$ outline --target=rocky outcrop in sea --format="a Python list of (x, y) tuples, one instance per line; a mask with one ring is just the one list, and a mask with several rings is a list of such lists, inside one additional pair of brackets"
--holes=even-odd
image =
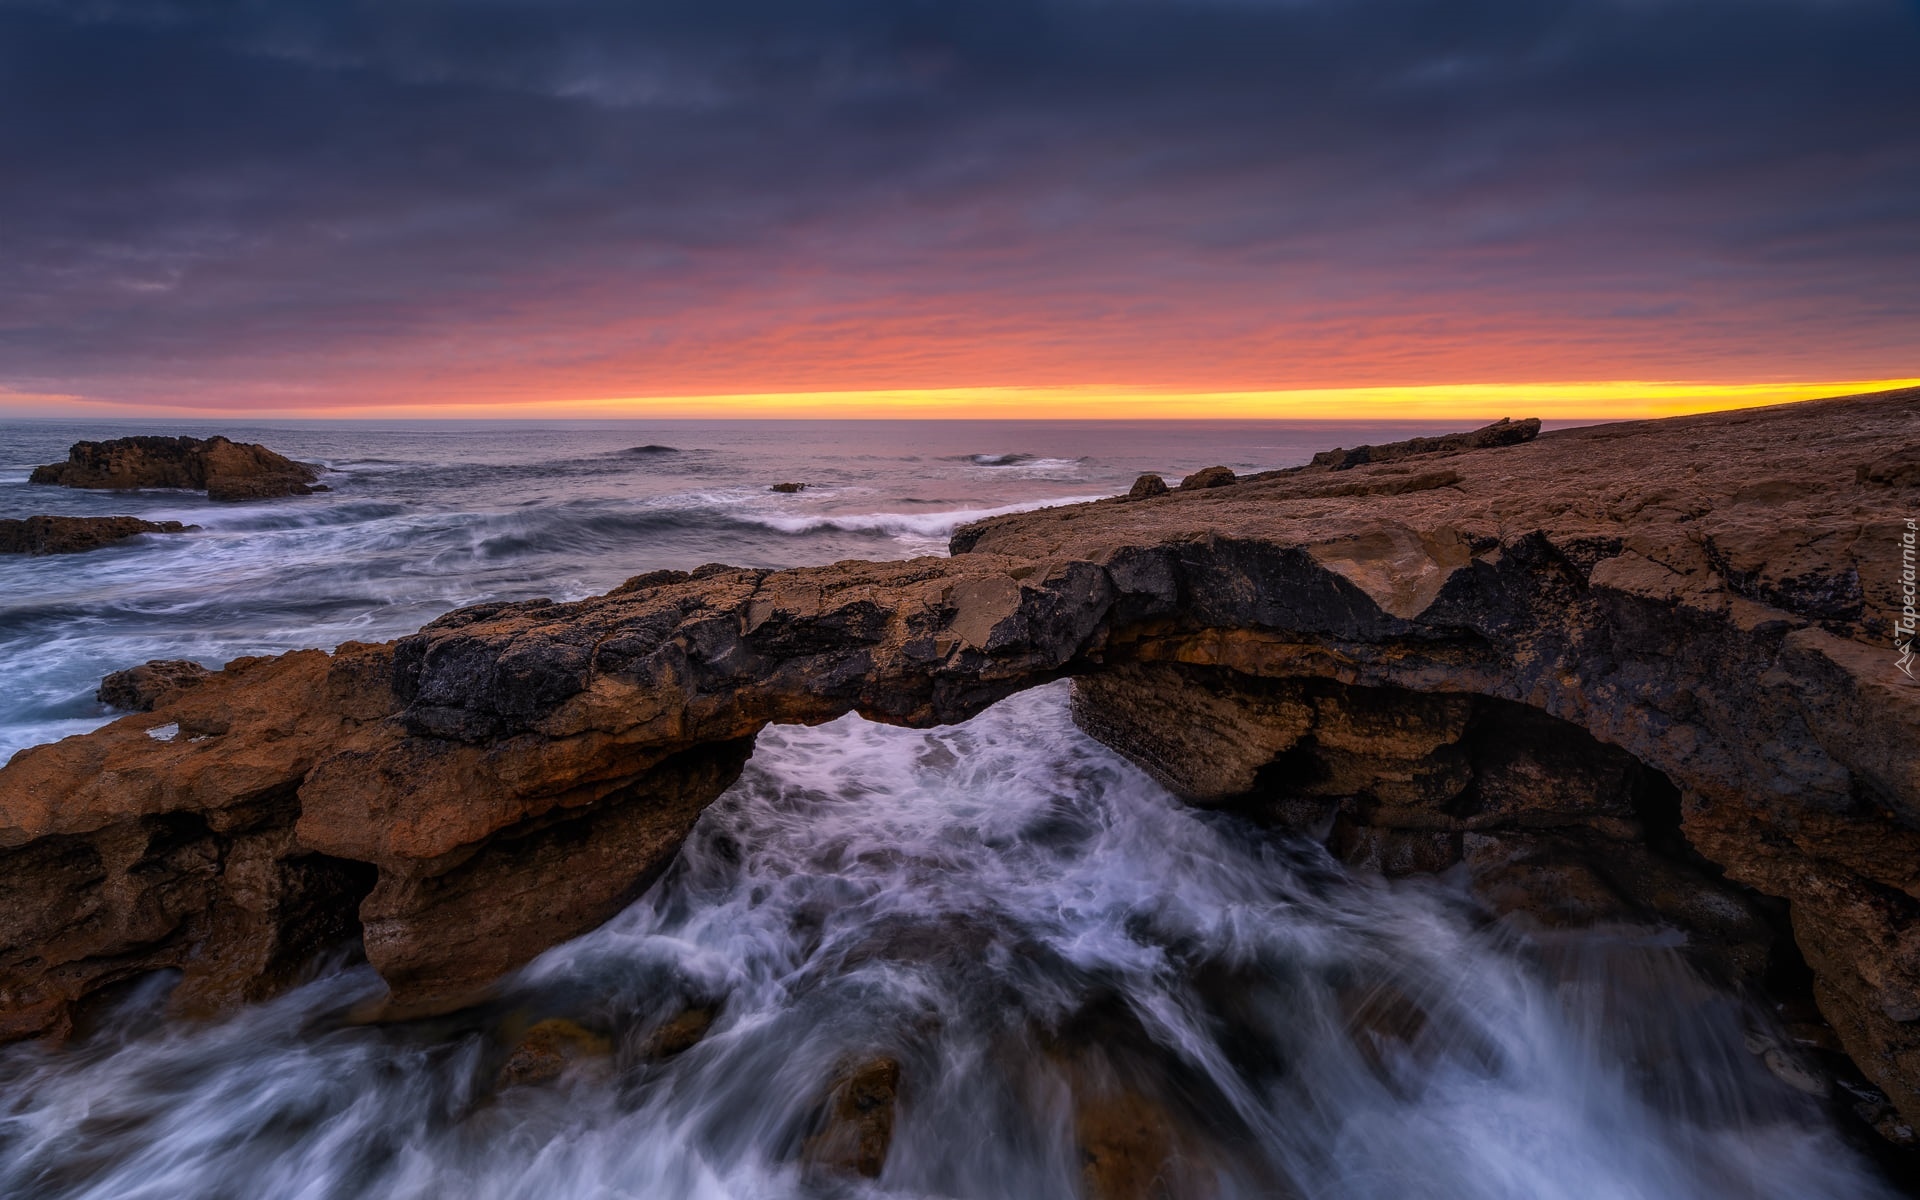
[(63, 516), (35, 516), (19, 519), (0, 519), (0, 553), (36, 555), (75, 553), (102, 548), (142, 534), (178, 534), (196, 528), (177, 521), (156, 522), (128, 516), (85, 517)]
[(204, 440), (190, 437), (136, 436), (97, 442), (75, 442), (66, 461), (35, 468), (31, 483), (90, 489), (174, 488), (205, 491), (212, 500), (235, 501), (308, 494), (329, 489), (316, 483), (323, 470), (317, 465), (293, 461), (263, 446), (215, 436)]

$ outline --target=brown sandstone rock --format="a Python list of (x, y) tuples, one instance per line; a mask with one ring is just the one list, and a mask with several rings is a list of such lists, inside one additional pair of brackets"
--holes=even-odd
[(1232, 470), (1224, 466), (1212, 466), (1193, 473), (1185, 477), (1179, 486), (1181, 491), (1192, 491), (1229, 486), (1237, 482), (1237, 477)]
[(1146, 473), (1138, 477), (1126, 495), (1129, 500), (1141, 500), (1167, 494), (1170, 489), (1159, 474)]
[(833, 1084), (826, 1103), (823, 1128), (808, 1140), (801, 1155), (810, 1168), (855, 1175), (872, 1180), (881, 1174), (891, 1142), (901, 1074), (899, 1063), (888, 1056), (844, 1066)]
[[(548, 947), (601, 924), (632, 902), (666, 866), (706, 805), (734, 782), (751, 751), (750, 738), (690, 749), (649, 771), (644, 784), (601, 796), (591, 807), (576, 811), (564, 807), (512, 824), (475, 846), (425, 859), (383, 854), (379, 882), (360, 908), (366, 954), (393, 990), (384, 1015), (391, 1017), (438, 1013), (483, 996), (491, 982)], [(304, 820), (298, 831), (306, 844), (327, 844), (322, 830)]]
[(1739, 886), (1786, 901), (1822, 1007), (1855, 1063), (1912, 1118), (1920, 1105), (1920, 690), (1893, 666), (1904, 488), (1857, 476), (1857, 465), (1920, 449), (1920, 391), (1718, 415), (1567, 430), (1490, 450), (1448, 450), (1444, 474), (1394, 462), (1276, 473), (1142, 503), (1105, 502), (989, 519), (955, 534), (956, 557), (770, 572), (718, 566), (640, 576), (604, 598), (462, 609), (395, 644), (240, 662), (99, 731), (16, 754), (0, 782), (0, 1033), (58, 1030), (78, 998), (146, 969), (181, 967), (185, 991), (206, 1005), (270, 991), (287, 963), (358, 922), (401, 1012), (463, 1003), (489, 976), (598, 921), (666, 861), (700, 804), (719, 792), (765, 722), (824, 722), (849, 711), (916, 727), (964, 719), (1013, 691), (1068, 674), (1085, 680), (1081, 718), (1192, 796), (1253, 795), (1274, 818), (1309, 815), (1355, 860), (1401, 870), (1462, 863), (1530, 908), (1546, 882), (1592, 898), (1588, 908), (1658, 916), (1743, 962), (1749, 942)]
[(315, 465), (290, 460), (258, 444), (236, 443), (219, 435), (205, 440), (188, 437), (138, 436), (99, 442), (78, 442), (70, 449), (68, 461), (35, 468), (29, 482), (77, 488), (104, 489), (175, 488), (206, 491), (210, 499), (235, 501), (304, 494), (328, 489), (314, 484), (322, 470)]
[(173, 691), (196, 686), (211, 674), (202, 664), (188, 660), (153, 660), (144, 664), (112, 673), (104, 677), (96, 692), (96, 699), (115, 708), (130, 711), (151, 711), (157, 703)]
[(0, 519), (0, 553), (39, 555), (81, 552), (100, 548), (145, 533), (180, 533), (199, 528), (174, 521), (154, 522), (128, 516), (95, 517), (35, 516), (22, 519)]

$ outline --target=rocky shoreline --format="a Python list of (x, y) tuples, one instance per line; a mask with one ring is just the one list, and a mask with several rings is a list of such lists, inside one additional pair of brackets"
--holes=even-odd
[(1105, 501), (995, 518), (956, 533), (952, 557), (769, 572), (717, 566), (639, 576), (602, 598), (469, 607), (397, 642), (240, 660), (96, 732), (18, 753), (0, 777), (0, 1037), (61, 1034), (91, 997), (156, 968), (182, 971), (174, 1008), (201, 1013), (273, 993), (320, 950), (357, 939), (390, 987), (389, 1015), (443, 1012), (473, 1001), (501, 974), (617, 912), (667, 864), (704, 806), (734, 780), (767, 722), (821, 722), (848, 712), (915, 727), (964, 719), (1021, 688), (1072, 675), (1076, 720), (1194, 803), (1233, 807), (1326, 841), (1347, 862), (1393, 874), (1464, 868), (1489, 913), (1548, 926), (1655, 920), (1684, 932), (1699, 961), (1730, 983), (1763, 992), (1802, 972), (1836, 1043), (1899, 1110), (1870, 1114), (1883, 1136), (1907, 1141), (1920, 1109), (1920, 690), (1898, 670), (1893, 642), (1903, 535), (1920, 510), (1920, 391), (1534, 435), (1523, 421), (1427, 444), (1333, 451), (1304, 468), (1247, 478), (1216, 474)]

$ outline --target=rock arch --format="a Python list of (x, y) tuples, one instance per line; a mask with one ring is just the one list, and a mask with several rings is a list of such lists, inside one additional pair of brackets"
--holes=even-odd
[[(1611, 837), (1616, 845), (1645, 845), (1661, 826), (1734, 882), (1785, 902), (1824, 1011), (1855, 1060), (1910, 1115), (1920, 1115), (1920, 696), (1873, 641), (1886, 563), (1869, 548), (1897, 531), (1912, 485), (1867, 459), (1907, 445), (1920, 392), (1865, 400), (1553, 435), (1525, 445), (1336, 461), (1218, 487), (999, 518), (961, 532), (950, 558), (770, 571), (720, 567), (642, 575), (603, 598), (465, 608), (398, 642), (243, 661), (98, 732), (20, 753), (0, 773), (0, 1036), (59, 1031), (86, 995), (156, 966), (183, 970), (182, 1004), (208, 1008), (261, 993), (313, 935), (315, 896), (356, 901), (367, 951), (404, 1014), (452, 1007), (543, 948), (604, 920), (666, 863), (702, 807), (731, 783), (765, 723), (825, 721), (846, 713), (915, 726), (963, 720), (1020, 688), (1075, 675), (1081, 723), (1200, 799), (1269, 791), (1276, 771), (1372, 772), (1368, 786), (1269, 797), (1276, 813), (1314, 799), (1348, 855), (1380, 867), (1438, 865), (1471, 838)], [(1265, 754), (1248, 771), (1194, 744), (1222, 728)], [(1410, 749), (1364, 766), (1370, 719)], [(1514, 780), (1554, 779), (1558, 798), (1527, 800)], [(1461, 786), (1417, 785), (1425, 761)], [(1739, 446), (1741, 458), (1702, 456), (1701, 445)], [(319, 867), (332, 890), (300, 886)]]

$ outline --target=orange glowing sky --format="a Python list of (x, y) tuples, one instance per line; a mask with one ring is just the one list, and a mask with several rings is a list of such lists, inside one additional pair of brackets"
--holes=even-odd
[(1624, 5), (1612, 0), (1244, 0), (993, 0), (951, 7), (719, 0), (697, 6), (506, 0), (481, 8), (87, 7), (0, 5), (0, 167), (0, 416), (371, 416), (1612, 417), (1657, 415), (1901, 386), (1920, 376), (1920, 10), (1889, 0)]

